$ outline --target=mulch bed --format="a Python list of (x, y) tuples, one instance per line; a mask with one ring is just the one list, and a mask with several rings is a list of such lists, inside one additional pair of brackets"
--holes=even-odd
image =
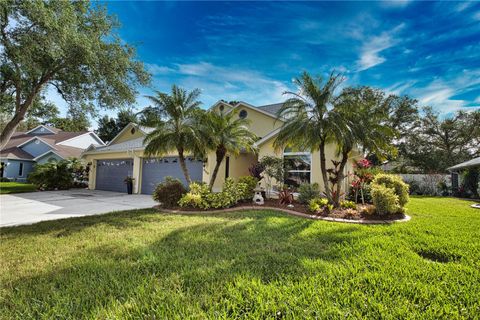
[(274, 199), (267, 199), (262, 207), (251, 203), (240, 203), (233, 207), (226, 209), (221, 209), (203, 210), (196, 208), (182, 207), (164, 208), (160, 206), (156, 206), (157, 210), (175, 213), (188, 212), (192, 213), (197, 212), (223, 212), (234, 211), (237, 209), (243, 210), (248, 209), (279, 209), (285, 212), (295, 214), (295, 212), (299, 216), (315, 219), (344, 222), (369, 223), (387, 223), (397, 221), (404, 221), (410, 218), (404, 214), (388, 215), (367, 214), (368, 211), (372, 212), (372, 205), (365, 205), (357, 204), (357, 209), (335, 209), (329, 213), (312, 213), (308, 210), (308, 206), (300, 203), (295, 203), (293, 208), (283, 204), (280, 204), (278, 200)]

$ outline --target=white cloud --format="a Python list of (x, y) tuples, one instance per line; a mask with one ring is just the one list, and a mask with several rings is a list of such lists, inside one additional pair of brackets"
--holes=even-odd
[(167, 73), (174, 72), (175, 70), (171, 68), (164, 66), (160, 66), (156, 64), (144, 63), (146, 64), (144, 64), (148, 72), (149, 72), (153, 75), (165, 74)]
[[(207, 107), (220, 99), (231, 100), (242, 100), (257, 105), (279, 102), (284, 100), (283, 92), (289, 89), (285, 83), (272, 79), (257, 71), (248, 69), (226, 66), (220, 66), (204, 61), (194, 63), (176, 64), (168, 70), (169, 83), (175, 83), (189, 90), (196, 88), (202, 89), (202, 94), (201, 99)], [(169, 90), (169, 85), (162, 80), (164, 75), (161, 74), (156, 77), (156, 83), (160, 90)]]
[(395, 38), (395, 34), (403, 28), (405, 24), (401, 24), (390, 31), (386, 31), (377, 36), (371, 37), (365, 40), (360, 51), (360, 57), (357, 63), (357, 71), (361, 71), (366, 70), (382, 63), (386, 61), (386, 58), (380, 55), (381, 52), (395, 45), (399, 41)]

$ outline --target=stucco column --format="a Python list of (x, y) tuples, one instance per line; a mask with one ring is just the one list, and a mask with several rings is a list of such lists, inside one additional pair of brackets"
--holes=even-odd
[(88, 187), (90, 190), (94, 190), (96, 185), (96, 180), (95, 182), (96, 176), (97, 164), (97, 160), (88, 160), (87, 158), (87, 162), (91, 162), (89, 173)]
[(135, 179), (133, 185), (133, 193), (138, 193), (140, 192), (141, 178), (141, 172), (142, 158), (134, 154), (133, 157), (133, 171), (132, 175)]

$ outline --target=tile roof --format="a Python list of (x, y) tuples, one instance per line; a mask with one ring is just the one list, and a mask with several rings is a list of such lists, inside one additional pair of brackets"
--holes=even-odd
[(7, 144), (0, 152), (0, 157), (4, 158), (19, 159), (33, 159), (34, 157), (17, 146), (35, 137), (39, 137), (43, 141), (53, 147), (58, 154), (65, 158), (72, 157), (79, 157), (83, 150), (84, 149), (67, 146), (57, 144), (57, 143), (79, 136), (88, 132), (89, 131), (73, 132), (67, 132), (54, 128), (48, 128), (58, 132), (54, 134), (48, 134), (38, 135), (28, 134), (25, 132), (15, 132)]

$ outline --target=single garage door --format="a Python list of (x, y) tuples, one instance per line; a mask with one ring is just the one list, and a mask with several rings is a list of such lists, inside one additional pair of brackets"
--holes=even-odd
[[(142, 165), (142, 187), (141, 192), (145, 194), (152, 194), (157, 184), (163, 182), (166, 176), (170, 176), (179, 179), (182, 183), (186, 185), (186, 181), (178, 160), (178, 157), (165, 157), (163, 158), (144, 158)], [(192, 181), (201, 181), (202, 179), (203, 161), (191, 158), (186, 158), (186, 164)]]
[(96, 189), (101, 190), (123, 192), (127, 192), (126, 185), (124, 179), (128, 176), (132, 176), (133, 172), (133, 159), (108, 159), (104, 160), (97, 160), (96, 177)]

